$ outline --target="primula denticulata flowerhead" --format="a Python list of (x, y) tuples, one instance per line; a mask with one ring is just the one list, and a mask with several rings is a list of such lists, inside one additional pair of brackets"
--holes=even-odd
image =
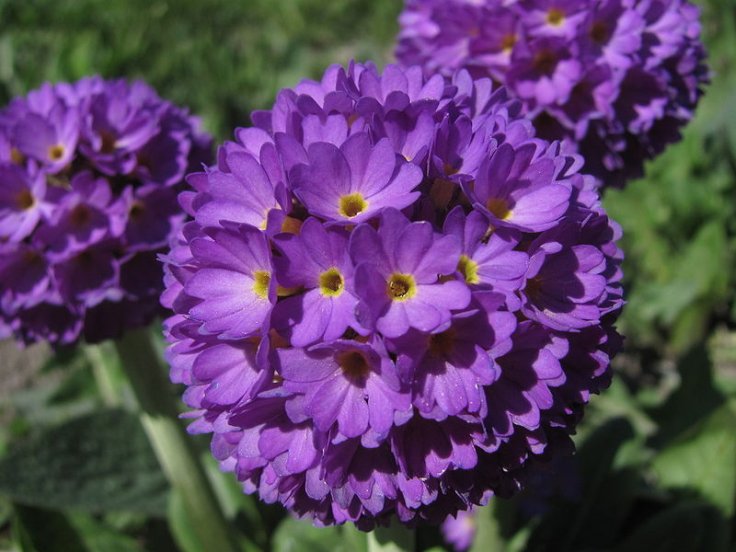
[(610, 359), (620, 341), (612, 326), (622, 306), (619, 231), (602, 210), (592, 177), (579, 174), (582, 158), (564, 153), (559, 145), (535, 137), (532, 124), (520, 115), (520, 105), (486, 79), (473, 81), (467, 72), (424, 78), (421, 68), (387, 67), (381, 75), (371, 63), (329, 68), (320, 82), (308, 81), (280, 92), (272, 110), (253, 113), (254, 127), (237, 129), (234, 141), (221, 145), (215, 165), (188, 177), (192, 188), (179, 198), (190, 217), (165, 256), (167, 289), (162, 301), (176, 313), (165, 323), (172, 380), (188, 386), (183, 399), (192, 408), (190, 432), (212, 434), (212, 452), (224, 470), (233, 471), (245, 489), (323, 525), (351, 521), (366, 529), (396, 514), (403, 522), (434, 521), (519, 490), (534, 466), (569, 448), (569, 437), (590, 394), (608, 384)]
[(658, 155), (666, 145), (680, 139), (679, 129), (690, 120), (708, 77), (700, 35), (699, 10), (686, 0), (408, 0), (400, 19), (401, 29), (396, 54), (400, 62), (408, 66), (417, 64), (429, 71), (449, 76), (462, 67), (476, 77), (489, 77), (507, 87), (512, 96), (519, 98), (537, 130), (537, 135), (552, 140), (565, 140), (566, 145), (585, 156), (585, 171), (595, 175), (603, 185), (621, 186), (629, 179), (642, 175), (644, 161)]
[(96, 76), (73, 83), (47, 84), (14, 101), (0, 113), (0, 331), (27, 342), (46, 340), (55, 345), (71, 344), (82, 337), (91, 342), (118, 336), (125, 330), (143, 325), (161, 311), (162, 272), (156, 257), (185, 218), (176, 200), (186, 173), (211, 160), (211, 139), (199, 129), (199, 121), (160, 97), (143, 82), (106, 81)]

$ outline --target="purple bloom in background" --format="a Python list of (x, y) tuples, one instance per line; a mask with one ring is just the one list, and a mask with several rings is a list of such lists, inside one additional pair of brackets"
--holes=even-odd
[[(366, 529), (395, 515), (405, 524), (428, 520), (435, 524), (499, 495), (508, 496), (518, 491), (540, 463), (568, 451), (580, 408), (608, 382), (610, 359), (619, 345), (613, 324), (621, 307), (619, 231), (602, 210), (592, 177), (579, 174), (582, 158), (534, 136), (534, 126), (521, 115), (521, 106), (486, 79), (474, 81), (466, 70), (448, 79), (390, 65), (382, 74), (371, 64), (330, 67), (320, 82), (308, 81), (280, 92), (271, 111), (253, 113), (254, 128), (236, 130), (236, 141), (221, 145), (216, 164), (188, 177), (191, 189), (181, 192), (179, 201), (191, 219), (175, 236), (165, 260), (164, 305), (176, 312), (165, 324), (172, 381), (184, 384), (191, 433), (212, 433), (212, 452), (223, 470), (234, 472), (244, 489), (322, 525), (349, 522)], [(9, 278), (35, 257), (31, 249), (3, 267)], [(584, 25), (579, 1), (559, 3), (577, 18), (570, 29)], [(450, 538), (460, 550), (473, 537), (457, 535)], [(543, 33), (539, 40), (560, 41), (560, 33)], [(39, 269), (31, 286), (47, 286)], [(455, 14), (458, 26), (466, 24), (462, 9)], [(551, 3), (539, 2), (534, 9), (546, 10)]]
[(401, 26), (396, 53), (398, 60), (407, 66), (420, 66), (430, 72), (450, 76), (463, 67), (475, 77), (489, 77), (508, 87), (509, 93), (523, 101), (523, 109), (533, 120), (539, 136), (551, 140), (564, 140), (586, 158), (585, 170), (606, 186), (622, 186), (629, 179), (643, 175), (643, 162), (658, 155), (667, 144), (680, 140), (679, 129), (690, 120), (709, 75), (704, 63), (705, 53), (700, 37), (699, 10), (686, 0), (588, 0), (408, 0), (399, 19)]
[(44, 212), (48, 213), (51, 207), (45, 200), (47, 185), (44, 177), (41, 173), (31, 174), (14, 165), (5, 163), (0, 166), (0, 177), (2, 184), (0, 191), (0, 239), (12, 243), (18, 243), (27, 240), (42, 219)]
[(472, 508), (465, 511), (460, 511), (455, 515), (448, 516), (442, 524), (441, 529), (442, 534), (446, 542), (451, 545), (456, 552), (464, 552), (471, 548), (474, 541), (477, 529), (476, 522), (476, 513)]
[(185, 219), (176, 199), (187, 171), (210, 158), (210, 138), (199, 129), (199, 121), (160, 97), (143, 82), (107, 81), (95, 76), (75, 83), (46, 84), (22, 98), (16, 98), (0, 114), (0, 321), (18, 339), (27, 342), (46, 340), (55, 345), (71, 344), (82, 337), (91, 343), (121, 335), (125, 330), (146, 324), (162, 311), (159, 302), (162, 274), (156, 258)]

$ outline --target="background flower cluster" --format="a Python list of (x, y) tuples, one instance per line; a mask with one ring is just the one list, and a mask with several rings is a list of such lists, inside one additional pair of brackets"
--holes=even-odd
[(5, 331), (27, 341), (45, 340), (55, 344), (74, 343), (82, 334), (89, 343), (118, 336), (126, 329), (146, 325), (160, 310), (157, 299), (162, 290), (160, 266), (156, 258), (184, 217), (175, 198), (188, 171), (195, 170), (210, 158), (211, 138), (199, 129), (199, 122), (183, 110), (159, 98), (153, 89), (141, 82), (109, 81), (97, 77), (83, 79), (73, 84), (45, 85), (14, 101), (0, 113), (0, 281), (0, 313)]
[(420, 64), (428, 70), (448, 74), (464, 66), (475, 76), (487, 76), (509, 87), (515, 97), (521, 98), (540, 135), (549, 139), (563, 139), (586, 158), (585, 169), (607, 185), (621, 186), (630, 178), (642, 176), (644, 160), (654, 158), (668, 144), (680, 139), (679, 129), (690, 120), (709, 72), (703, 61), (705, 54), (700, 38), (699, 10), (687, 1), (635, 0), (525, 0), (506, 2), (499, 0), (409, 0), (400, 18), (402, 28), (396, 57), (407, 65)]

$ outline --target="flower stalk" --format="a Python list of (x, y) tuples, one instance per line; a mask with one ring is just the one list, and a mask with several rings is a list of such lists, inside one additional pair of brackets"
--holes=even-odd
[(150, 335), (145, 329), (129, 332), (115, 343), (116, 349), (139, 404), (141, 422), (162, 468), (172, 487), (181, 493), (188, 518), (200, 540), (208, 549), (226, 552), (239, 550), (236, 539), (208, 481), (192, 443), (178, 419), (178, 411), (170, 390), (170, 386)]

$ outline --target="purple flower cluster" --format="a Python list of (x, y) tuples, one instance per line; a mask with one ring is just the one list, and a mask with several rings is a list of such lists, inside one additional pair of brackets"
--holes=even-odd
[(159, 296), (163, 288), (161, 268), (156, 258), (184, 218), (176, 198), (186, 173), (211, 160), (211, 138), (199, 130), (199, 122), (159, 96), (143, 82), (106, 81), (96, 76), (73, 83), (47, 84), (14, 101), (0, 113), (0, 321), (3, 331), (27, 342), (46, 340), (56, 345), (72, 343), (82, 336), (92, 342), (119, 335), (124, 329), (142, 325), (160, 311)]
[(679, 129), (690, 119), (708, 76), (700, 36), (699, 9), (684, 0), (407, 0), (401, 22), (397, 58), (406, 65), (419, 64), (429, 71), (449, 75), (464, 67), (475, 77), (487, 76), (508, 87), (511, 94), (522, 100), (525, 110), (533, 120), (539, 136), (552, 140), (565, 140), (586, 159), (585, 170), (598, 178), (604, 185), (622, 186), (628, 178), (641, 176), (644, 161), (659, 154), (667, 144), (679, 140)]
[(193, 188), (179, 198), (190, 217), (167, 256), (165, 304), (177, 313), (166, 322), (172, 380), (188, 386), (183, 399), (192, 409), (192, 433), (213, 433), (212, 452), (224, 470), (234, 471), (246, 490), (324, 524), (352, 521), (364, 528), (395, 514), (404, 522), (425, 519), (436, 521), (497, 495), (516, 492), (532, 464), (564, 447), (587, 398), (607, 383), (610, 357), (619, 343), (612, 325), (622, 304), (618, 231), (602, 211), (591, 177), (578, 174), (582, 160), (535, 136), (532, 124), (520, 116), (520, 105), (486, 79), (474, 80), (463, 70), (450, 79), (423, 76), (422, 69), (388, 66), (381, 75), (373, 65), (328, 68), (321, 82), (307, 81), (280, 92), (272, 110), (253, 114), (254, 127), (236, 130), (236, 140), (220, 147), (216, 165), (188, 178)]

